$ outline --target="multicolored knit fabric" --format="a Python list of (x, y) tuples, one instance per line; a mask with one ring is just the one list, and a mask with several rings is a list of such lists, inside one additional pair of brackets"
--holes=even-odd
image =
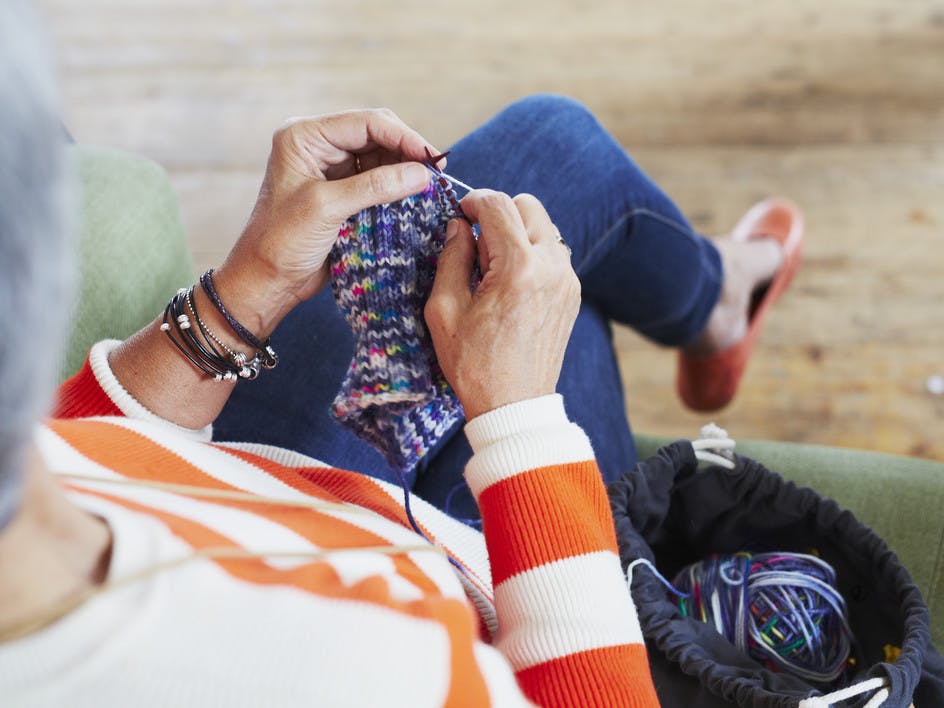
[(394, 469), (411, 472), (432, 446), (463, 418), (460, 403), (439, 368), (422, 312), (430, 292), (451, 209), (441, 188), (434, 182), (419, 196), (361, 211), (345, 223), (330, 257), (333, 289), (338, 307), (355, 334), (355, 354), (331, 410), (338, 421), (378, 449)]

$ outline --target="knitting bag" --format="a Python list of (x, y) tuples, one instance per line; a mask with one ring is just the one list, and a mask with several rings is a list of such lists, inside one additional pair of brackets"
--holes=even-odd
[[(609, 486), (623, 567), (640, 558), (648, 559), (669, 580), (684, 567), (709, 556), (749, 550), (815, 551), (836, 569), (838, 589), (847, 602), (856, 669), (847, 668), (839, 685), (816, 685), (788, 673), (771, 671), (738, 649), (709, 625), (683, 615), (676, 601), (650, 569), (637, 565), (631, 575), (631, 587), (648, 651), (651, 670), (662, 705), (668, 708), (719, 708), (732, 705), (754, 708), (817, 708), (835, 705), (873, 708), (944, 707), (944, 662), (930, 641), (929, 612), (909, 574), (883, 540), (848, 511), (809, 488), (801, 488), (749, 458), (734, 455), (734, 469), (700, 466), (692, 442), (680, 441), (666, 446)], [(886, 661), (886, 647), (901, 648), (896, 660)], [(853, 696), (845, 700), (837, 690), (846, 687)]]

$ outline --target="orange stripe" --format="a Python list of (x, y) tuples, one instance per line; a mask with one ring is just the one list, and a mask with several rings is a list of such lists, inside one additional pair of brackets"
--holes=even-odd
[(596, 464), (593, 460), (535, 469), (521, 473), (492, 485), (482, 492), (479, 501), (495, 586), (515, 574), (561, 559), (603, 550), (617, 550), (614, 526), (607, 496)]
[[(143, 435), (119, 425), (97, 420), (50, 420), (47, 425), (84, 456), (126, 477), (225, 490), (238, 489), (207, 474), (178, 455)], [(240, 457), (255, 464), (265, 463), (264, 469), (271, 472), (281, 467), (278, 477), (287, 483), (290, 478), (300, 491), (323, 500), (339, 502), (344, 501), (372, 511), (406, 528), (410, 528), (404, 509), (372, 481), (362, 474), (329, 468), (292, 468), (279, 465), (256, 455), (219, 446), (211, 446), (217, 450)], [(285, 516), (276, 516), (274, 511), (260, 509), (259, 505), (247, 502), (227, 501), (226, 505), (265, 515), (289, 527), (318, 545), (328, 546), (331, 539), (311, 533), (316, 527), (307, 514), (315, 513), (295, 508), (283, 508)], [(435, 584), (408, 557), (396, 564), (420, 589), (433, 591)], [(389, 543), (382, 538), (350, 524), (347, 529), (356, 529), (361, 539), (359, 545), (368, 546)], [(471, 580), (484, 595), (491, 598), (490, 587), (469, 570)], [(350, 535), (340, 534), (338, 543), (350, 547), (355, 545), (353, 530)], [(447, 545), (439, 544), (452, 557), (458, 557)], [(330, 519), (336, 524), (347, 523), (320, 514), (321, 519)], [(428, 538), (435, 539), (427, 529), (420, 525)]]
[(581, 706), (587, 708), (619, 707), (624, 708), (656, 708), (660, 705), (649, 670), (645, 647), (639, 643), (585, 651), (541, 664), (517, 673), (518, 683), (527, 697), (540, 706)]
[[(232, 576), (255, 584), (268, 585), (274, 584), (291, 585), (299, 589), (311, 591), (319, 595), (334, 596), (332, 589), (340, 585), (340, 578), (329, 563), (317, 561), (291, 569), (275, 569), (258, 558), (243, 559), (214, 559), (210, 560)], [(196, 550), (214, 547), (242, 548), (229, 538), (195, 521), (141, 504), (128, 499), (89, 489), (73, 487), (81, 493), (96, 496), (139, 513), (158, 519), (167, 526), (171, 533)]]
[(476, 623), (464, 621), (469, 615), (468, 611), (462, 612), (457, 604), (439, 603), (431, 609), (430, 616), (450, 628), (450, 642), (451, 646), (450, 665), (451, 682), (444, 706), (490, 706), (489, 694), (485, 680), (479, 669), (474, 654), (474, 645), (479, 636)]
[(176, 484), (197, 486), (208, 489), (229, 490), (233, 488), (186, 461), (179, 455), (141, 435), (120, 425), (98, 420), (69, 421), (63, 420), (48, 421), (48, 426), (81, 454), (91, 460), (126, 477)]
[[(53, 420), (49, 426), (81, 454), (129, 478), (195, 486), (203, 488), (232, 491), (239, 489), (207, 474), (203, 470), (141, 434), (118, 425), (100, 421), (83, 421), (79, 424)], [(234, 500), (201, 500), (201, 502), (239, 509), (267, 518), (293, 531), (322, 548), (345, 548), (389, 545), (388, 540), (353, 523), (313, 510)], [(314, 498), (336, 502), (342, 501), (301, 476), (296, 471), (268, 461), (265, 471)], [(398, 573), (426, 593), (439, 593), (438, 586), (407, 556), (393, 556), (392, 561)], [(215, 448), (228, 454), (234, 452), (226, 448)]]
[[(393, 560), (400, 575), (413, 582), (427, 594), (423, 600), (404, 603), (391, 597), (387, 583), (380, 577), (367, 578), (353, 586), (345, 586), (329, 564), (316, 562), (288, 570), (274, 569), (262, 561), (217, 559), (213, 561), (234, 577), (258, 584), (287, 584), (318, 595), (369, 602), (417, 617), (435, 620), (443, 624), (450, 639), (452, 668), (449, 705), (488, 705), (488, 695), (485, 682), (474, 659), (473, 644), (477, 636), (478, 620), (471, 606), (459, 600), (441, 597), (434, 583), (407, 556), (394, 556)], [(219, 489), (237, 489), (208, 475), (179, 456), (135, 431), (102, 421), (51, 421), (48, 426), (86, 457), (128, 477)], [(349, 548), (358, 545), (386, 545), (388, 541), (360, 528), (317, 512), (297, 508), (275, 507), (260, 513), (258, 503), (214, 499), (211, 503), (247, 510), (278, 522), (323, 547)], [(355, 473), (315, 468), (294, 470), (245, 453), (236, 456), (255, 464), (263, 460), (268, 471), (284, 481), (295, 476), (292, 484), (306, 493), (319, 492), (319, 496), (331, 498), (319, 484), (325, 478), (365, 506), (384, 511), (384, 516), (405, 518), (405, 513), (374, 484)], [(212, 546), (236, 546), (230, 539), (188, 519), (109, 495), (82, 489), (83, 493), (93, 493), (127, 507), (160, 519), (182, 540), (197, 549)], [(237, 452), (226, 448), (215, 448), (230, 454)]]
[[(408, 528), (412, 528), (409, 524), (404, 507), (379, 488), (376, 482), (363, 474), (331, 468), (299, 468), (297, 473), (314, 481), (343, 500), (361, 507), (369, 509)], [(463, 565), (466, 571), (466, 577), (486, 597), (494, 603), (494, 597), (490, 586), (472, 570)], [(417, 521), (418, 525), (428, 538), (437, 544), (454, 559), (461, 560), (459, 555), (444, 543), (439, 541), (423, 524)]]
[[(215, 559), (211, 561), (233, 577), (259, 585), (289, 585), (319, 596), (371, 603), (414, 617), (438, 622), (444, 627), (450, 642), (450, 687), (446, 705), (466, 705), (485, 706), (489, 704), (487, 687), (473, 653), (477, 625), (471, 606), (459, 600), (437, 596), (428, 596), (421, 600), (404, 602), (392, 598), (385, 580), (377, 576), (369, 577), (353, 585), (345, 585), (329, 563), (316, 561), (291, 569), (275, 569), (258, 559)], [(127, 508), (159, 519), (178, 537), (196, 550), (211, 547), (239, 547), (229, 539), (196, 522), (125, 499), (98, 492), (82, 489), (82, 493), (95, 495)]]
[[(333, 468), (299, 468), (299, 474), (321, 486), (345, 501), (371, 510), (390, 520), (398, 523), (405, 527), (411, 528), (404, 507), (379, 488), (375, 482), (365, 475)], [(424, 532), (430, 535), (424, 527), (420, 525)]]
[(97, 416), (123, 416), (122, 412), (100, 386), (91, 368), (88, 356), (78, 372), (60, 385), (56, 393), (56, 400), (54, 409), (51, 415), (55, 418), (79, 418)]
[[(352, 523), (318, 512), (317, 525), (307, 518), (301, 518), (284, 507), (264, 512), (265, 516), (292, 529), (322, 547), (329, 548), (382, 545), (391, 543), (386, 539)], [(300, 492), (313, 497), (341, 502), (345, 500), (328, 492), (303, 474), (303, 468), (291, 468), (251, 453), (224, 447), (215, 447), (221, 451), (239, 458), (245, 462), (259, 468), (268, 474)], [(425, 593), (440, 593), (437, 585), (407, 556), (393, 556), (392, 560), (398, 573), (409, 580)], [(249, 510), (262, 514), (257, 505)], [(307, 468), (316, 474), (321, 470), (317, 468)]]

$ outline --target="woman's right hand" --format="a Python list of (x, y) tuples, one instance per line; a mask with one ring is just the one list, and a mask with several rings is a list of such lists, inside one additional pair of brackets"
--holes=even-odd
[[(363, 209), (417, 194), (427, 186), (431, 175), (421, 163), (430, 144), (393, 114), (384, 109), (347, 112), (290, 121), (275, 133), (266, 173), (250, 222), (228, 257), (213, 275), (214, 286), (230, 315), (263, 341), (294, 306), (318, 292), (328, 281), (327, 259), (345, 219)], [(215, 420), (234, 387), (218, 384), (184, 359), (160, 329), (160, 316), (112, 352), (109, 359), (114, 374), (137, 401), (161, 417), (188, 428), (199, 428)], [(194, 304), (209, 328), (231, 349), (247, 353), (246, 346), (198, 286), (193, 293)]]
[(327, 259), (345, 219), (365, 208), (394, 201), (420, 193), (429, 183), (430, 173), (421, 163), (425, 158), (425, 149), (436, 149), (388, 109), (358, 110), (290, 120), (274, 134), (266, 173), (251, 217), (235, 247), (213, 277), (222, 299), (247, 320), (244, 324), (259, 335), (266, 335), (291, 308), (320, 291), (328, 281)]
[[(467, 421), (500, 406), (555, 392), (566, 348), (580, 304), (580, 283), (571, 266), (568, 249), (559, 242), (559, 233), (541, 203), (529, 194), (514, 197), (487, 190), (477, 190), (462, 200), (462, 209), (470, 220), (480, 225), (481, 235), (476, 243), (469, 223), (458, 219), (450, 221), (432, 292), (424, 312), (441, 369), (462, 403)], [(476, 253), (484, 277), (473, 294), (469, 284)]]

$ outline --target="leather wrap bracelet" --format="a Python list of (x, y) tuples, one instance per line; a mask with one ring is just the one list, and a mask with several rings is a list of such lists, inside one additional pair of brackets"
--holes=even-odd
[(222, 302), (217, 292), (212, 279), (213, 269), (208, 269), (200, 278), (199, 282), (206, 295), (241, 340), (259, 352), (262, 358), (262, 365), (266, 368), (274, 368), (278, 362), (278, 357), (270, 344), (270, 338), (261, 341), (231, 315)]
[[(198, 313), (193, 296), (194, 288), (180, 289), (165, 307), (160, 328), (187, 360), (197, 369), (218, 382), (257, 378), (262, 368), (272, 368), (278, 363), (278, 358), (268, 341), (260, 342), (228, 313), (217, 295), (208, 271), (201, 279), (201, 285), (206, 279), (213, 294), (206, 293), (239, 338), (245, 340), (245, 334), (256, 343), (247, 342), (256, 349), (251, 358), (244, 353), (235, 351), (227, 346), (220, 337), (210, 330)], [(240, 329), (233, 327), (234, 322)]]

